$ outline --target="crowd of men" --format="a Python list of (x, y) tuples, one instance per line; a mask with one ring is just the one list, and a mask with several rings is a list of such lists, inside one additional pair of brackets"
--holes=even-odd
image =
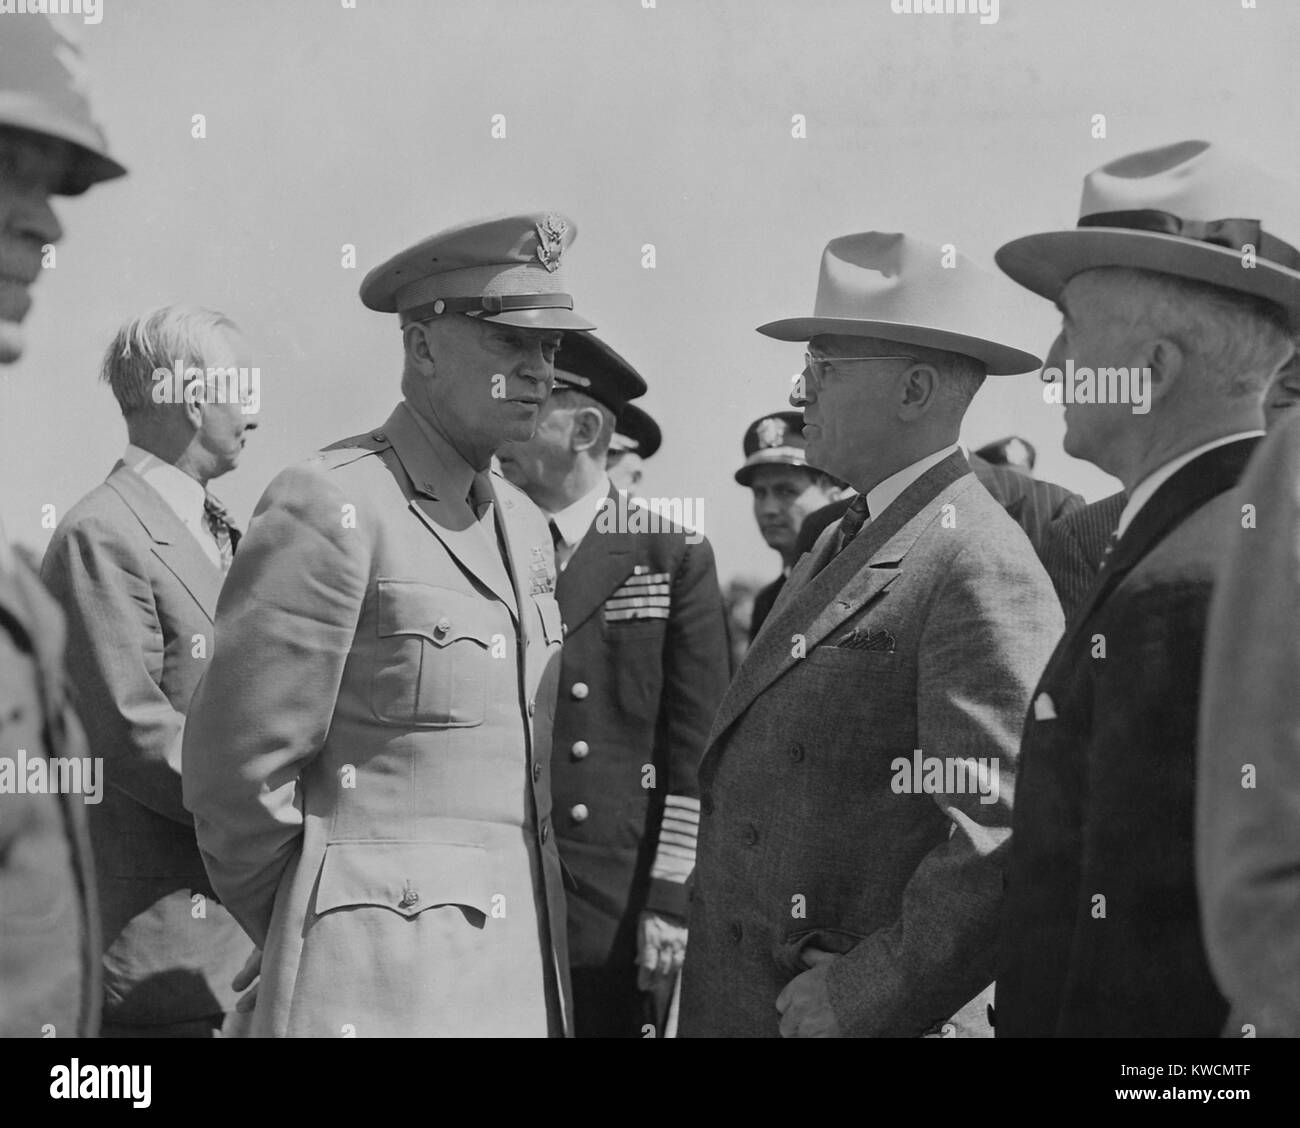
[[(177, 304), (132, 317), (106, 346), (101, 372), (125, 420), (123, 457), (59, 522), (36, 579), (0, 539), (0, 765), (91, 758), (105, 765), (101, 803), (55, 789), (0, 787), (0, 1032), (13, 1036), (971, 1036), (1300, 1034), (1300, 748), (1294, 690), (1300, 675), (1300, 421), (1295, 417), (1300, 291), (1296, 190), (1219, 145), (1185, 141), (1114, 160), (1086, 177), (1078, 227), (1016, 238), (996, 253), (1004, 278), (915, 235), (867, 230), (826, 245), (813, 312), (758, 327), (806, 350), (787, 410), (769, 411), (736, 437), (757, 523), (782, 572), (755, 597), (748, 641), (731, 637), (710, 543), (700, 530), (648, 517), (639, 478), (664, 436), (636, 402), (648, 384), (578, 310), (564, 277), (576, 226), (553, 211), (469, 222), (440, 231), (370, 270), (359, 297), (400, 327), (399, 402), (378, 428), (343, 439), (273, 478), (243, 532), (208, 487), (234, 468), (258, 418), (247, 398), (214, 393), (212, 373), (247, 367), (247, 342), (223, 313)], [(0, 361), (16, 361), (42, 247), (61, 237), (49, 200), (122, 175), (46, 21), (30, 21), (23, 65), (0, 76)], [(957, 443), (965, 414), (985, 380), (1122, 367), (1145, 374), (1149, 410), (1103, 395), (1065, 399), (1066, 450), (1119, 478), (1124, 491), (1093, 504), (1034, 475), (1034, 448), (1014, 437), (969, 454)], [(1000, 337), (1015, 282), (1056, 305), (1063, 325), (1043, 360)], [(158, 402), (155, 373), (179, 359), (198, 393)]]

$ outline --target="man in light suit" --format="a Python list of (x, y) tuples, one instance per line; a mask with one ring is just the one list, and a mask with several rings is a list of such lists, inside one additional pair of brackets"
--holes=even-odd
[[(18, 790), (10, 777), (0, 789), (0, 1037), (88, 1037), (98, 1033), (102, 990), (98, 910), (86, 815), (88, 793)], [(43, 249), (60, 241), (63, 231), (50, 201), (54, 195), (78, 196), (94, 185), (123, 176), (127, 171), (108, 155), (105, 136), (93, 117), (78, 45), (61, 34), (59, 19), (35, 13), (4, 21), (0, 86), (0, 366), (18, 362), (25, 348), (23, 323), (33, 305), (29, 288), (42, 273)], [(0, 527), (0, 772), (16, 768), (21, 753), (47, 773), (60, 764), (84, 763), (86, 739), (68, 697), (64, 664), (64, 626), (61, 613)]]
[(576, 231), (563, 216), (538, 213), (477, 222), (442, 231), (372, 270), (361, 285), (362, 301), (371, 309), (400, 314), (404, 351), (403, 400), (380, 428), (339, 443), (277, 476), (261, 500), (217, 604), (217, 653), (193, 701), (184, 747), (184, 793), (213, 886), (264, 953), (253, 1030), (255, 1036), (562, 1036), (570, 1023), (561, 869), (551, 820), (549, 757), (561, 633), (550, 534), (532, 502), (488, 468), (500, 445), (530, 438), (548, 394), (562, 332), (594, 327), (573, 312), (560, 262)]
[(643, 394), (646, 384), (631, 366), (593, 335), (570, 335), (559, 352), (554, 390), (532, 441), (504, 446), (499, 455), (506, 478), (522, 487), (550, 519), (560, 570), (556, 594), (566, 627), (554, 736), (553, 788), (560, 855), (576, 881), (568, 897), (568, 935), (578, 1037), (640, 1037), (648, 1024), (660, 1035), (665, 1029), (665, 1004), (680, 970), (686, 942), (686, 880), (693, 867), (699, 814), (697, 768), (708, 729), (727, 684), (728, 658), (723, 608), (710, 543), (701, 536), (668, 521), (644, 527), (647, 511), (612, 486), (604, 470), (605, 446), (633, 396)]
[[(1300, 310), (1300, 220), (1293, 187), (1277, 181), (1244, 157), (1197, 140), (1121, 157), (1087, 176), (1078, 228), (1019, 238), (998, 250), (998, 264), (1015, 280), (1058, 305), (1064, 320), (1044, 374), (1063, 383), (1067, 451), (1120, 478), (1127, 495), (1113, 548), (1039, 681), (1025, 726), (998, 979), (997, 1036), (1217, 1036), (1228, 1008), (1212, 977), (1201, 936), (1193, 864), (1198, 690), (1210, 594), (1222, 560), (1240, 537), (1273, 535), (1246, 531), (1236, 485), (1261, 432), (1263, 395), (1274, 373), (1292, 354), (1287, 318)], [(1099, 394), (1079, 396), (1091, 377)]]
[(1198, 746), (1196, 866), (1203, 929), (1211, 970), (1231, 1008), (1225, 1036), (1300, 1037), (1300, 763), (1300, 694), (1300, 629), (1296, 622), (1300, 599), (1300, 413), (1291, 412), (1300, 392), (1300, 355), (1279, 371), (1264, 401), (1268, 437), (1252, 461), (1237, 494), (1242, 505), (1250, 505), (1250, 528), (1239, 537), (1213, 593), (1207, 637)]
[(985, 1034), (1020, 721), (1033, 679), (1061, 628), (1059, 607), (1029, 543), (973, 474), (956, 444), (963, 415), (986, 374), (1030, 371), (1038, 359), (994, 340), (987, 318), (1002, 284), (964, 259), (945, 270), (941, 248), (901, 234), (871, 232), (834, 239), (825, 250), (815, 316), (770, 323), (759, 330), (778, 339), (809, 342), (805, 370), (790, 401), (803, 408), (808, 460), (860, 491), (849, 511), (797, 565), (721, 704), (701, 767), (702, 819), (682, 995), (681, 1034), (763, 1036), (919, 1036), (926, 1033)]
[[(234, 468), (258, 416), (248, 380), (226, 379), (226, 373), (250, 372), (241, 338), (231, 320), (210, 310), (177, 306), (157, 309), (125, 324), (107, 348), (101, 372), (125, 417), (130, 442), (108, 478), (69, 511), (55, 532), (45, 556), (42, 578), (63, 609), (68, 623), (68, 668), (93, 755), (103, 759), (108, 782), (103, 801), (91, 809), (90, 826), (99, 886), (104, 950), (104, 1036), (209, 1036), (220, 1029), (236, 998), (231, 984), (253, 952), (237, 922), (213, 897), (195, 838), (193, 819), (182, 803), (180, 761), (186, 710), (213, 650), (213, 617), (224, 570), (239, 536), (206, 486)], [(156, 379), (179, 364), (197, 370), (181, 382), (190, 393), (166, 403), (177, 381)]]

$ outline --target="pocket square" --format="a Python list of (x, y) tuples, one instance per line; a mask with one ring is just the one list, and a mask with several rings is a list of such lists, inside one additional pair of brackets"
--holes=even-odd
[(889, 630), (884, 628), (874, 631), (868, 629), (856, 628), (845, 635), (832, 645), (838, 648), (894, 653), (896, 648), (896, 639)]
[(1052, 699), (1045, 691), (1036, 697), (1033, 704), (1034, 716), (1036, 720), (1052, 720), (1058, 718)]

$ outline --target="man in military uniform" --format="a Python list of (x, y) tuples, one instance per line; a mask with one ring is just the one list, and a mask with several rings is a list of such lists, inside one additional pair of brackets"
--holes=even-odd
[(662, 433), (657, 421), (635, 403), (627, 403), (616, 423), (616, 428), (606, 455), (606, 472), (615, 488), (625, 492), (634, 498), (639, 497), (644, 463), (659, 450), (662, 440)]
[(591, 330), (565, 291), (560, 259), (577, 232), (561, 215), (537, 213), (466, 224), (434, 235), (369, 272), (360, 289), (365, 306), (400, 315), (404, 348), (403, 400), (379, 429), (339, 443), (278, 476), (261, 499), (216, 607), (216, 656), (191, 705), (183, 746), (183, 791), (214, 888), (263, 953), (254, 1035), (385, 1036), (547, 1036), (568, 1032), (570, 1013), (561, 868), (551, 821), (549, 761), (561, 632), (549, 531), (529, 499), (487, 468), (500, 445), (530, 439), (551, 387), (554, 355), (566, 330)]
[(501, 449), (502, 472), (548, 514), (560, 569), (556, 593), (567, 629), (554, 734), (553, 786), (560, 854), (577, 883), (568, 898), (568, 928), (578, 1036), (640, 1036), (647, 1021), (662, 1034), (664, 1003), (685, 955), (686, 879), (694, 865), (699, 808), (696, 769), (709, 725), (727, 684), (728, 664), (724, 618), (711, 546), (701, 536), (665, 521), (658, 531), (644, 531), (640, 512), (611, 485), (604, 468), (606, 448), (631, 396), (643, 394), (646, 384), (622, 358), (593, 336), (567, 337), (557, 360), (556, 385), (532, 441)]
[[(17, 793), (12, 774), (0, 794), (0, 1036), (90, 1036), (98, 1031), (100, 998), (100, 954), (97, 910), (83, 794)], [(32, 303), (27, 289), (41, 271), (42, 248), (59, 240), (63, 231), (48, 201), (51, 194), (78, 195), (97, 182), (125, 175), (125, 169), (107, 156), (105, 137), (95, 122), (78, 73), (79, 54), (46, 17), (5, 21), (4, 62), (0, 70), (0, 363), (16, 362), (24, 350), (21, 324)], [(23, 752), (28, 762), (85, 756), (84, 736), (65, 697), (63, 662), (64, 627), (60, 612), (27, 567), (10, 548), (0, 528), (0, 763), (12, 771)]]
[(734, 476), (736, 481), (752, 491), (755, 518), (765, 542), (782, 555), (782, 574), (756, 594), (750, 628), (750, 639), (756, 636), (777, 598), (801, 552), (796, 548), (805, 518), (835, 501), (846, 487), (842, 481), (807, 464), (802, 414), (796, 411), (781, 411), (758, 418), (746, 430), (743, 441), (744, 463)]

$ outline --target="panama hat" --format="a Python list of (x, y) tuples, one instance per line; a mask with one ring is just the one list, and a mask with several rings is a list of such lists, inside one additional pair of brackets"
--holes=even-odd
[(1121, 157), (1086, 176), (1077, 228), (1030, 235), (1013, 240), (996, 251), (996, 262), (1007, 275), (1030, 290), (1055, 302), (1070, 277), (1097, 267), (1139, 268), (1203, 282), (1274, 301), (1295, 321), (1300, 312), (1300, 190), (1262, 170), (1245, 156), (1206, 141), (1186, 141)]
[(758, 332), (783, 341), (806, 341), (822, 333), (867, 336), (967, 355), (982, 361), (991, 374), (1012, 374), (1038, 370), (1042, 363), (1036, 355), (994, 340), (991, 312), (1016, 295), (997, 275), (984, 271), (951, 248), (943, 248), (901, 233), (867, 232), (834, 238), (824, 250), (813, 316), (772, 321), (759, 327)]

